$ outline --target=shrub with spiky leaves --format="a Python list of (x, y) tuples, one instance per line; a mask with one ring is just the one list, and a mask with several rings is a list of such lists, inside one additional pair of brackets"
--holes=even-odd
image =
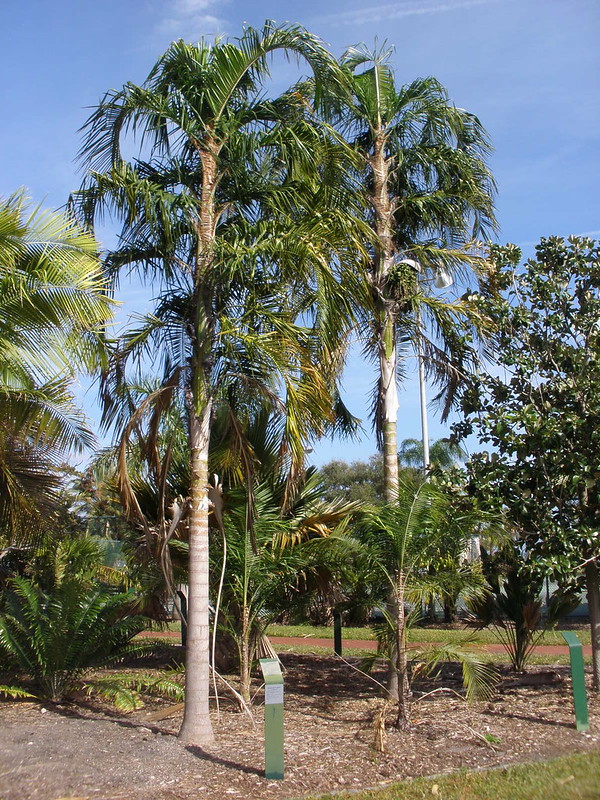
[(118, 710), (126, 713), (143, 707), (142, 694), (171, 698), (181, 703), (184, 699), (184, 688), (177, 679), (176, 673), (171, 672), (154, 675), (125, 674), (100, 676), (84, 683), (83, 688), (89, 695), (97, 695), (114, 704)]
[(131, 597), (73, 579), (63, 581), (50, 592), (45, 592), (27, 579), (17, 577), (10, 580), (0, 617), (0, 654), (7, 658), (10, 666), (15, 673), (23, 673), (30, 677), (36, 685), (38, 696), (57, 702), (68, 696), (88, 670), (116, 663), (125, 657), (145, 653), (149, 645), (132, 642), (133, 637), (144, 629), (145, 623), (143, 617), (129, 615)]

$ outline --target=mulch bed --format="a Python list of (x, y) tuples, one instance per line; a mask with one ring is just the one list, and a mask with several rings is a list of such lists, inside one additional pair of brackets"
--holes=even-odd
[[(505, 672), (493, 700), (470, 705), (451, 691), (438, 691), (419, 700), (420, 696), (439, 687), (458, 690), (458, 669), (450, 664), (438, 681), (415, 681), (411, 731), (403, 733), (392, 728), (393, 710), (390, 706), (385, 733), (378, 723), (384, 700), (371, 680), (334, 657), (287, 654), (281, 657), (286, 669), (285, 723), (286, 772), (284, 781), (267, 781), (263, 776), (264, 763), (262, 690), (255, 699), (254, 723), (226, 697), (221, 700), (220, 718), (213, 714), (216, 743), (204, 749), (182, 745), (175, 735), (181, 721), (180, 712), (156, 724), (148, 720), (169, 701), (150, 701), (144, 709), (123, 716), (98, 703), (56, 706), (21, 701), (0, 703), (0, 800), (56, 800), (60, 798), (98, 800), (190, 800), (198, 798), (296, 798), (333, 791), (371, 787), (414, 776), (437, 774), (463, 768), (482, 768), (600, 748), (600, 698), (590, 696), (590, 732), (580, 733), (575, 730), (568, 667), (532, 668), (524, 679)], [(380, 753), (375, 746), (383, 740), (385, 751)]]

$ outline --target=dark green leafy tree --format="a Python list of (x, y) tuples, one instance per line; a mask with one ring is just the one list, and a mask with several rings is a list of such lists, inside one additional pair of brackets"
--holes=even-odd
[(382, 458), (378, 455), (374, 455), (367, 461), (354, 461), (350, 463), (339, 460), (331, 461), (319, 468), (319, 473), (328, 499), (332, 500), (342, 497), (349, 501), (357, 501), (362, 503), (380, 505), (384, 502), (383, 465)]
[(600, 689), (600, 609), (598, 560), (600, 555), (600, 470), (597, 464), (600, 436), (600, 250), (591, 239), (549, 237), (538, 244), (535, 256), (521, 266), (517, 247), (492, 247), (489, 285), (479, 301), (481, 309), (497, 326), (491, 346), (500, 368), (474, 378), (461, 399), (466, 419), (455, 428), (459, 438), (475, 433), (487, 450), (474, 456), (469, 464), (472, 488), (489, 506), (505, 510), (519, 536), (524, 539), (529, 558), (537, 561), (565, 590), (571, 582), (585, 582), (592, 630), (594, 688)]

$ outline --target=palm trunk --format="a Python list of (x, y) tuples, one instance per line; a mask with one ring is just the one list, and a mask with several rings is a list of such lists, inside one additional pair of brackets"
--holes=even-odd
[(250, 671), (251, 667), (250, 656), (250, 629), (248, 608), (244, 607), (242, 613), (241, 647), (240, 670), (240, 693), (244, 701), (249, 704), (250, 702)]
[(401, 570), (397, 579), (397, 598), (396, 619), (395, 666), (397, 690), (397, 704), (398, 708), (396, 722), (396, 727), (403, 729), (408, 728), (410, 719), (410, 687), (408, 677), (408, 666), (406, 642), (406, 618), (404, 602), (404, 575)]
[(208, 464), (212, 402), (210, 379), (213, 338), (212, 300), (209, 283), (206, 279), (212, 267), (215, 224), (214, 194), (217, 181), (217, 165), (218, 145), (207, 135), (204, 149), (199, 152), (202, 161), (203, 177), (198, 224), (198, 251), (194, 281), (195, 307), (195, 330), (194, 351), (191, 367), (191, 384), (188, 399), (188, 411), (190, 419), (191, 483), (190, 493), (188, 618), (186, 654), (186, 687), (184, 717), (179, 736), (185, 741), (199, 745), (210, 743), (214, 738), (209, 712), (210, 648), (209, 619), (209, 537)]
[(596, 692), (600, 691), (600, 572), (595, 561), (589, 561), (585, 567), (587, 595), (591, 630), (592, 660), (593, 688)]
[[(387, 504), (398, 500), (399, 473), (397, 446), (397, 414), (398, 410), (396, 330), (394, 304), (386, 295), (386, 284), (393, 261), (394, 249), (392, 225), (393, 209), (389, 195), (389, 162), (385, 155), (386, 140), (384, 132), (380, 126), (374, 136), (373, 153), (369, 160), (373, 178), (371, 200), (375, 217), (375, 229), (377, 240), (377, 250), (372, 278), (375, 293), (377, 312), (376, 324), (379, 367), (380, 373), (378, 419), (383, 447), (384, 469), (384, 497)], [(401, 715), (400, 704), (404, 702), (403, 684), (399, 679), (398, 665), (404, 656), (400, 652), (397, 641), (388, 671), (387, 688), (389, 695), (399, 702), (399, 721)], [(395, 592), (391, 589), (387, 602), (387, 610), (390, 617), (398, 621), (405, 610), (398, 607)]]
[(184, 719), (179, 735), (184, 741), (199, 745), (210, 743), (214, 738), (209, 712), (209, 649), (210, 645), (209, 622), (209, 591), (208, 514), (209, 510), (207, 493), (211, 403), (207, 403), (200, 417), (193, 416), (190, 424), (191, 442), (191, 467), (192, 477), (190, 494), (191, 504), (189, 531), (189, 580)]
[[(381, 341), (379, 359), (381, 379), (382, 407), (383, 413), (382, 430), (384, 465), (384, 490), (385, 502), (390, 503), (396, 501), (398, 497), (399, 474), (397, 444), (397, 415), (398, 407), (396, 377), (396, 348), (394, 339), (395, 333), (389, 340), (390, 344), (386, 347), (386, 341)], [(388, 320), (388, 326), (393, 327), (392, 321)]]
[(393, 208), (389, 198), (389, 163), (385, 155), (385, 132), (380, 128), (374, 136), (373, 153), (369, 160), (373, 178), (371, 201), (375, 216), (375, 231), (377, 239), (377, 249), (372, 279), (376, 294), (377, 316), (376, 323), (380, 377), (379, 422), (383, 444), (384, 464), (384, 489), (386, 502), (392, 502), (397, 499), (399, 474), (397, 455), (397, 415), (398, 407), (396, 377), (397, 358), (394, 304), (386, 296), (386, 284), (393, 261), (394, 247), (392, 231)]

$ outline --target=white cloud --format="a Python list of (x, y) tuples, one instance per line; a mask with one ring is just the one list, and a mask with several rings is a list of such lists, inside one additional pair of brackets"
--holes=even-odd
[(340, 25), (356, 25), (382, 22), (404, 17), (437, 14), (480, 5), (486, 5), (497, 2), (499, 0), (449, 0), (445, 3), (438, 0), (422, 0), (418, 3), (413, 0), (402, 0), (398, 2), (369, 7), (363, 7), (322, 17), (321, 20), (331, 23), (336, 23)]
[(211, 37), (218, 33), (222, 33), (226, 27), (226, 20), (214, 13), (224, 5), (223, 0), (171, 0), (161, 4), (162, 16), (159, 20), (157, 26), (158, 33), (162, 36), (167, 36), (171, 39), (182, 38), (188, 41), (196, 41), (205, 36)]

